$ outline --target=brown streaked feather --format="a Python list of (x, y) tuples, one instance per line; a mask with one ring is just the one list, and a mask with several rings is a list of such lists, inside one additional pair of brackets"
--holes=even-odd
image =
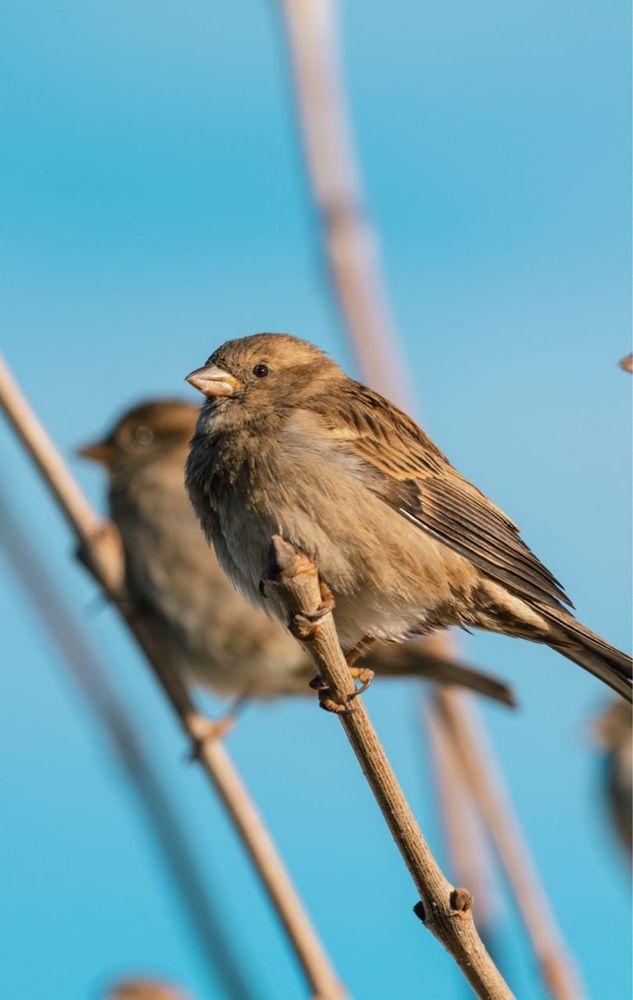
[(562, 602), (571, 605), (561, 585), (523, 542), (515, 525), (504, 513), (459, 473), (414, 421), (378, 394), (351, 380), (336, 385), (336, 395), (325, 394), (312, 397), (307, 405), (319, 417), (338, 446), (366, 463), (368, 487), (400, 514), (468, 559), (490, 577), (531, 603), (538, 602), (560, 608)]

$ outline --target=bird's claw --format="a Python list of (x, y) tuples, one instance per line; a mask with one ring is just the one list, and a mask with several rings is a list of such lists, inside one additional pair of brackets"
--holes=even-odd
[(318, 624), (335, 609), (335, 599), (327, 584), (321, 581), (320, 585), (321, 593), (321, 604), (314, 612), (301, 612), (293, 615), (287, 625), (288, 629), (294, 637), (301, 641), (313, 641), (316, 635)]
[(367, 667), (350, 667), (350, 672), (352, 677), (360, 681), (359, 685), (354, 693), (350, 695), (351, 700), (355, 698), (366, 691), (374, 680), (375, 675), (374, 671)]
[(350, 673), (353, 678), (360, 681), (358, 688), (352, 693), (347, 696), (347, 704), (340, 704), (329, 696), (329, 688), (326, 682), (318, 675), (309, 682), (309, 686), (318, 692), (319, 706), (324, 710), (336, 714), (344, 714), (354, 711), (353, 701), (361, 694), (365, 692), (371, 684), (375, 675), (371, 669), (367, 668), (350, 667)]
[(354, 711), (354, 706), (351, 704), (341, 704), (336, 702), (326, 694), (327, 689), (319, 691), (319, 707), (328, 712), (335, 714), (347, 714)]
[(327, 689), (327, 684), (324, 680), (319, 674), (314, 677), (308, 683), (310, 688), (315, 691), (322, 691)]
[(290, 618), (287, 623), (288, 630), (294, 638), (300, 641), (311, 641), (315, 639), (318, 623), (312, 622), (302, 614), (297, 613)]

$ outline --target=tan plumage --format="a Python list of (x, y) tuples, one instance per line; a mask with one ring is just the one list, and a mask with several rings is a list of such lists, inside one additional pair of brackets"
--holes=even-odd
[(517, 528), (504, 513), (454, 469), (425, 433), (406, 415), (376, 393), (347, 377), (334, 362), (312, 345), (288, 335), (262, 334), (226, 343), (189, 380), (206, 395), (187, 466), (187, 483), (192, 502), (225, 570), (251, 602), (281, 617), (284, 609), (262, 598), (258, 586), (272, 534), (278, 533), (314, 559), (336, 598), (335, 619), (343, 647), (349, 650), (365, 637), (394, 640), (452, 625), (474, 626), (549, 644), (631, 700), (631, 660), (579, 623), (564, 606), (569, 601), (558, 582), (521, 540)]
[[(105, 464), (109, 474), (109, 510), (120, 531), (125, 551), (127, 585), (138, 612), (147, 616), (161, 643), (192, 680), (211, 686), (218, 694), (259, 697), (309, 692), (308, 683), (315, 671), (299, 646), (276, 621), (249, 606), (231, 584), (209, 552), (184, 487), (184, 468), (190, 440), (194, 432), (198, 411), (193, 405), (171, 400), (156, 400), (137, 406), (123, 415), (105, 439), (83, 448), (81, 454)], [(403, 650), (391, 645), (372, 652), (372, 666), (380, 673), (396, 676), (413, 675), (442, 679), (447, 683), (460, 683), (506, 704), (514, 703), (509, 687), (479, 672), (411, 645)]]
[(187, 1000), (187, 995), (179, 989), (167, 983), (158, 980), (142, 979), (129, 979), (121, 982), (112, 987), (108, 992), (106, 1000)]

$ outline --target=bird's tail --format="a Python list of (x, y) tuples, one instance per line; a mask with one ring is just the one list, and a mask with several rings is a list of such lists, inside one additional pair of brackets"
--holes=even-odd
[(431, 648), (431, 637), (423, 641), (417, 640), (399, 644), (382, 644), (371, 648), (363, 662), (383, 676), (414, 676), (445, 684), (459, 685), (476, 693), (514, 708), (516, 703), (512, 687), (476, 669), (460, 662)]
[(630, 703), (633, 699), (633, 661), (630, 656), (612, 646), (599, 636), (591, 631), (566, 611), (553, 610), (542, 608), (538, 609), (555, 625), (554, 635), (546, 640), (550, 646), (601, 680)]

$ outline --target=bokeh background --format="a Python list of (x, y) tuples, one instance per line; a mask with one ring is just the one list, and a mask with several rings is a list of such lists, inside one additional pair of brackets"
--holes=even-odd
[[(630, 644), (630, 379), (615, 364), (630, 348), (629, 11), (623, 0), (597, 6), (584, 0), (551, 0), (376, 4), (349, 0), (341, 6), (346, 74), (369, 200), (383, 239), (385, 265), (407, 360), (427, 428), (452, 459), (518, 521), (528, 542), (567, 586), (582, 618), (622, 648)], [(278, 6), (273, 0), (177, 4), (24, 0), (0, 9), (2, 341), (11, 365), (66, 455), (131, 402), (158, 392), (193, 397), (181, 378), (225, 338), (265, 329), (292, 331), (322, 345), (349, 368), (352, 363), (323, 269), (298, 143)], [(0, 994), (19, 1000), (87, 1000), (122, 973), (145, 970), (174, 979), (201, 998), (222, 998), (223, 988), (208, 972), (130, 793), (4, 563), (0, 591), (2, 625), (0, 921), (3, 954)], [(464, 989), (448, 957), (411, 915), (415, 894), (338, 726), (309, 700), (248, 709), (229, 745), (267, 819), (336, 963), (356, 998), (462, 996)], [(629, 875), (601, 808), (601, 761), (590, 740), (592, 714), (606, 701), (604, 688), (549, 650), (479, 634), (461, 639), (467, 657), (515, 683), (522, 711), (484, 710), (545, 883), (593, 999), (616, 1000), (630, 996)], [(208, 887), (218, 904), (254, 999), (303, 997), (302, 980), (242, 854), (197, 769), (184, 762), (184, 743), (135, 650), (70, 554), (70, 535), (4, 424), (0, 428), (2, 475), (44, 560), (108, 658), (113, 678), (134, 706), (189, 832)], [(434, 849), (445, 859), (415, 683), (373, 686), (368, 705)], [(542, 996), (513, 911), (506, 911), (502, 944), (505, 967), (521, 999)], [(100, 471), (74, 463), (93, 502), (104, 508)]]

